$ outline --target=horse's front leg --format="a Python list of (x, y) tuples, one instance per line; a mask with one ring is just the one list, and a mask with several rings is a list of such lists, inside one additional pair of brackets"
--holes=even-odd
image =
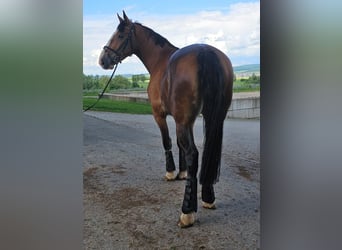
[(175, 172), (175, 170), (176, 170), (172, 152), (172, 142), (169, 133), (168, 127), (166, 122), (166, 118), (167, 117), (154, 114), (154, 117), (158, 125), (161, 132), (163, 146), (165, 151), (166, 165), (166, 170), (165, 179), (169, 181), (171, 180), (175, 180), (177, 176)]
[(179, 150), (179, 172), (177, 176), (177, 179), (180, 180), (185, 180), (187, 176), (187, 169), (185, 157), (185, 153), (183, 151), (181, 146), (179, 142), (179, 139), (177, 139), (177, 143)]

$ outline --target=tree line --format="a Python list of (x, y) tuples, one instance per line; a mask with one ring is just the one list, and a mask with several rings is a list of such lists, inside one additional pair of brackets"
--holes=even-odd
[[(147, 80), (146, 76), (144, 74), (140, 74), (138, 75), (134, 75), (130, 78), (125, 77), (121, 75), (118, 75), (113, 78), (109, 86), (110, 91), (111, 90), (122, 89), (141, 88), (143, 83)], [(102, 75), (103, 76), (95, 75), (87, 75), (83, 74), (83, 90), (94, 90), (103, 89), (107, 83), (110, 77)]]
[[(141, 88), (144, 86), (144, 82), (149, 79), (143, 74), (139, 74), (137, 75), (133, 75), (129, 78), (119, 75), (115, 76), (109, 86), (110, 91), (111, 90), (124, 89)], [(83, 90), (96, 90), (103, 89), (108, 81), (110, 77), (102, 75), (103, 76), (95, 75), (87, 75), (83, 74)], [(236, 79), (236, 75), (234, 73), (234, 81), (238, 81), (242, 84), (260, 84), (260, 76), (258, 76), (253, 73), (249, 78)]]

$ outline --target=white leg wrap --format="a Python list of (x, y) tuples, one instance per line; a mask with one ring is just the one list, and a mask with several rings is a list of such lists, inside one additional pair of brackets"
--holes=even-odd
[(172, 181), (176, 179), (176, 176), (175, 171), (171, 171), (173, 172), (166, 172), (166, 175), (165, 173), (164, 179), (168, 181)]
[(181, 214), (178, 224), (179, 227), (184, 228), (189, 227), (193, 225), (195, 221), (195, 213), (194, 212), (187, 214), (181, 213)]
[(186, 170), (184, 171), (180, 171), (178, 175), (178, 179), (182, 180), (186, 179), (187, 175), (187, 171)]
[(211, 203), (203, 202), (202, 204), (203, 208), (212, 209), (216, 209), (215, 203)]

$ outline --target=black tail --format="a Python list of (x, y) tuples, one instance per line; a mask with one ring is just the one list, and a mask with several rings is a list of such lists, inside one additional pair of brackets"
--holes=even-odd
[(204, 146), (200, 176), (200, 183), (203, 185), (210, 185), (214, 184), (218, 181), (220, 173), (221, 152), (222, 148), (223, 124), (227, 111), (227, 101), (224, 94), (224, 72), (218, 57), (213, 50), (203, 50), (197, 55), (199, 65), (198, 76), (201, 91), (203, 98), (203, 105), (202, 112), (204, 119)]

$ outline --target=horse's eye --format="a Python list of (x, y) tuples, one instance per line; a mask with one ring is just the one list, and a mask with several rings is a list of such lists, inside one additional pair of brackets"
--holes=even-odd
[(125, 37), (121, 34), (120, 33), (118, 37), (121, 39)]

